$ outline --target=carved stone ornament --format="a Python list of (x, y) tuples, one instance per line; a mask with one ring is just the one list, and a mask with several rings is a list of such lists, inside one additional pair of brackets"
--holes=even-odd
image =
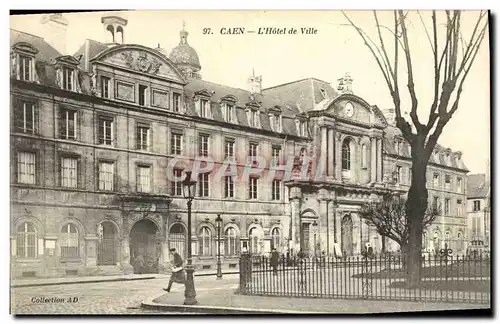
[(124, 59), (127, 66), (133, 69), (141, 72), (153, 74), (157, 74), (160, 68), (161, 64), (156, 58), (147, 56), (149, 55), (145, 52), (141, 52), (135, 59), (132, 52), (123, 52), (122, 55)]

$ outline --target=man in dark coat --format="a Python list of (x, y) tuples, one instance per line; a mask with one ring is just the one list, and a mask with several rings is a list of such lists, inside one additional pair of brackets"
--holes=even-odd
[(271, 253), (270, 264), (272, 266), (273, 270), (273, 274), (276, 275), (277, 275), (277, 269), (279, 261), (279, 255), (275, 248), (274, 247)]
[(185, 280), (186, 282), (183, 266), (183, 260), (181, 256), (177, 253), (175, 248), (170, 248), (170, 252), (173, 258), (171, 262), (172, 266), (172, 273), (169, 282), (168, 287), (163, 289), (164, 290), (168, 292), (170, 292), (173, 282), (179, 283), (181, 284), (185, 284)]

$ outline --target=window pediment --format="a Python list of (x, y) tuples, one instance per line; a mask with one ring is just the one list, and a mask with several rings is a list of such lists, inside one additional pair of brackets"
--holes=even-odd
[(12, 48), (15, 51), (22, 52), (28, 54), (34, 55), (38, 54), (39, 51), (32, 45), (28, 43), (24, 42), (20, 42), (13, 45)]
[(55, 59), (55, 64), (57, 65), (61, 64), (64, 65), (68, 65), (76, 68), (76, 66), (81, 62), (74, 57), (70, 55), (64, 55), (66, 56), (61, 56)]
[(283, 110), (280, 106), (276, 105), (275, 106), (268, 108), (268, 112), (269, 114), (273, 114), (277, 115), (282, 113), (283, 111)]
[(204, 99), (207, 99), (211, 97), (212, 95), (213, 94), (208, 91), (209, 90), (204, 89), (202, 90), (196, 91), (195, 93), (195, 97), (207, 97)]
[(220, 100), (221, 103), (227, 103), (235, 105), (237, 101), (237, 98), (235, 96), (231, 95), (227, 95), (223, 97)]

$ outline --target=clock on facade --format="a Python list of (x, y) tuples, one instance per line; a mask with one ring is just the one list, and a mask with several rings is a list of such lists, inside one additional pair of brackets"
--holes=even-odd
[(347, 117), (352, 117), (354, 113), (354, 108), (352, 104), (353, 103), (348, 102), (348, 104), (347, 102), (344, 108), (344, 111)]

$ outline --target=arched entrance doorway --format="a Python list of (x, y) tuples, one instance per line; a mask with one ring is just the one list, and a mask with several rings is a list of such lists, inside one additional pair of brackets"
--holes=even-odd
[(349, 215), (345, 215), (347, 216), (344, 216), (341, 222), (341, 247), (342, 251), (345, 255), (349, 256), (353, 255), (353, 221), (351, 216)]
[(135, 223), (130, 232), (130, 240), (131, 264), (134, 268), (134, 273), (158, 273), (158, 257), (161, 251), (158, 251), (159, 247), (156, 241), (156, 234), (158, 230), (157, 226), (151, 221), (146, 218)]
[(119, 241), (117, 232), (116, 227), (113, 223), (108, 221), (105, 221), (98, 225), (98, 230), (99, 240), (97, 252), (97, 265), (116, 265), (118, 261)]
[(185, 229), (183, 225), (179, 223), (176, 223), (170, 228), (168, 237), (169, 249), (174, 248), (176, 249), (179, 254), (185, 258), (186, 256), (186, 234)]

